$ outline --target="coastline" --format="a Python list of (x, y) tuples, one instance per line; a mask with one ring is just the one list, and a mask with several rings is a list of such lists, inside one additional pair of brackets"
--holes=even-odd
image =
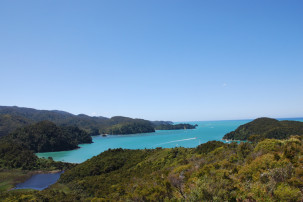
[(236, 141), (248, 141), (246, 140), (241, 140), (227, 139), (221, 139), (221, 140), (229, 142)]

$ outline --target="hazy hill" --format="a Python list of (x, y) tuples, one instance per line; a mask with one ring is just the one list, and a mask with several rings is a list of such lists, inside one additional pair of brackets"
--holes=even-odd
[[(67, 112), (55, 110), (50, 111), (48, 110), (38, 110), (30, 108), (26, 108), (13, 106), (14, 107), (4, 106), (0, 106), (0, 115), (8, 114), (9, 115), (21, 117), (30, 121), (31, 122), (37, 122), (47, 120), (53, 122), (58, 125), (75, 126), (77, 126), (85, 130), (93, 135), (95, 127), (96, 129), (106, 126), (108, 118), (102, 117), (92, 117), (85, 115), (75, 115)], [(18, 128), (16, 126), (14, 129)]]
[(157, 126), (162, 125), (171, 125), (174, 123), (170, 121), (152, 121), (153, 125)]
[[(67, 112), (55, 110), (38, 110), (30, 108), (26, 108), (13, 106), (14, 107), (4, 106), (0, 106), (0, 115), (5, 117), (9, 116), (14, 118), (8, 119), (7, 117), (2, 123), (2, 119), (0, 119), (0, 135), (7, 135), (4, 133), (13, 131), (16, 129), (29, 123), (33, 123), (46, 120), (50, 121), (60, 126), (76, 126), (86, 131), (91, 135), (97, 135), (101, 132), (106, 130), (114, 126), (116, 128), (120, 126), (119, 124), (127, 125), (128, 124), (138, 123), (139, 127), (136, 127), (136, 129), (130, 131), (131, 133), (150, 132), (154, 132), (153, 125), (150, 121), (145, 120), (141, 119), (134, 119), (126, 117), (118, 116), (110, 118), (100, 117), (93, 117), (83, 114), (75, 115)], [(123, 133), (119, 133), (119, 130), (116, 130), (117, 134), (125, 134)], [(5, 123), (10, 122), (10, 125)], [(146, 130), (147, 127), (150, 130)]]
[(106, 118), (101, 116), (97, 117), (93, 117), (83, 114), (75, 115), (67, 112), (56, 110), (38, 110), (30, 108), (19, 107), (15, 106), (12, 107), (8, 106), (0, 106), (0, 136), (6, 135), (20, 127), (27, 125), (31, 123), (35, 123), (46, 120), (54, 123), (59, 126), (76, 126), (86, 131), (91, 135), (106, 134), (126, 134), (145, 133), (154, 132), (156, 127), (158, 130), (179, 129), (191, 129), (196, 127), (189, 124), (176, 126), (173, 122), (167, 121), (150, 121), (142, 119), (135, 119), (127, 117), (119, 116), (115, 116), (111, 118)]

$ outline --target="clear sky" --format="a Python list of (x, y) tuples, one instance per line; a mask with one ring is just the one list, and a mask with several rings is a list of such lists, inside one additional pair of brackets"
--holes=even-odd
[(254, 118), (262, 116), (277, 117), (303, 117), (303, 0), (297, 0), (185, 0), (81, 0), (30, 0), (24, 1), (0, 0), (0, 105), (30, 107), (38, 109), (56, 109), (78, 114), (99, 115), (108, 117), (119, 115), (156, 120), (188, 121), (201, 120), (220, 120)]

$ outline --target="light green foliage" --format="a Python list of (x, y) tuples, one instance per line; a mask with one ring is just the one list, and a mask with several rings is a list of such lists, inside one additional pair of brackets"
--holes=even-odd
[(268, 153), (269, 152), (276, 152), (281, 151), (282, 146), (282, 142), (281, 140), (271, 139), (265, 139), (267, 140), (263, 140), (263, 141), (258, 143), (254, 150), (256, 152)]
[(278, 186), (276, 190), (275, 189), (274, 194), (277, 200), (282, 201), (298, 201), (302, 200), (302, 194), (300, 190), (301, 189), (291, 187), (288, 185), (284, 183), (282, 183), (282, 184)]

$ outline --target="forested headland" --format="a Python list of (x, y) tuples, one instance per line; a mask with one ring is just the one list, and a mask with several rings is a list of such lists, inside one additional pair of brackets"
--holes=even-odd
[(2, 138), (11, 142), (14, 142), (19, 144), (26, 148), (35, 152), (48, 152), (59, 151), (70, 150), (78, 148), (78, 144), (88, 143), (92, 143), (92, 139), (90, 135), (86, 132), (82, 130), (77, 127), (71, 126), (57, 126), (53, 123), (49, 121), (42, 121), (35, 124), (32, 124), (16, 130), (10, 134)]
[(303, 133), (303, 122), (295, 121), (279, 121), (275, 119), (267, 118), (258, 118), (246, 124), (239, 126), (236, 130), (231, 132), (224, 135), (223, 139), (234, 140), (248, 140), (253, 141), (265, 139), (267, 138), (272, 139), (272, 138), (279, 139), (285, 139), (291, 136), (292, 135), (302, 135)]
[(161, 124), (163, 125), (159, 125), (154, 128), (157, 130), (175, 130), (186, 129), (184, 130), (189, 129), (194, 129), (199, 125), (195, 124), (197, 125), (187, 124), (174, 124), (176, 125), (170, 124), (165, 124), (167, 125)]

